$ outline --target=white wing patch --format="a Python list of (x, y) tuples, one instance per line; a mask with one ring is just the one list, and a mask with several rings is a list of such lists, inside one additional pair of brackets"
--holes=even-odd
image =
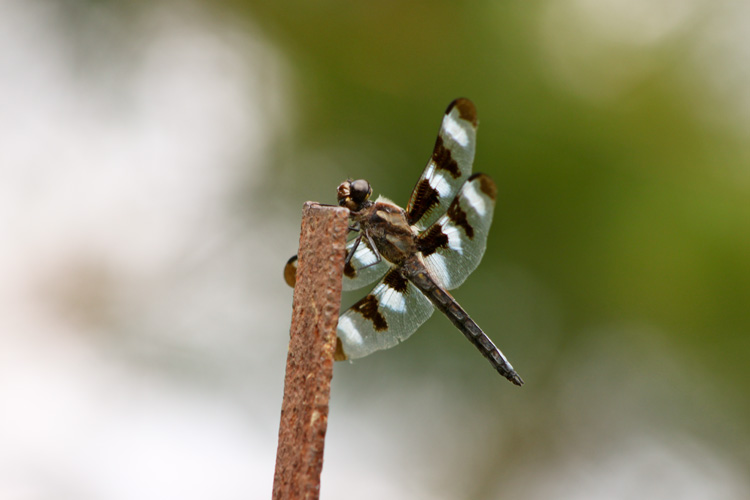
[(456, 142), (463, 147), (467, 147), (469, 143), (469, 137), (466, 131), (459, 122), (458, 122), (449, 114), (445, 116), (442, 126), (446, 133)]
[(438, 253), (434, 253), (424, 259), (425, 264), (433, 278), (442, 286), (445, 288), (451, 288), (451, 275), (446, 264), (446, 261), (444, 256)]
[(372, 265), (377, 261), (377, 257), (373, 251), (362, 242), (360, 244), (355, 252), (355, 255), (363, 267)]
[(402, 313), (406, 312), (406, 302), (404, 296), (400, 293), (381, 282), (373, 291), (373, 294), (380, 297), (380, 305), (395, 312)]
[(361, 346), (363, 343), (363, 339), (352, 318), (345, 315), (342, 315), (339, 319), (337, 329), (337, 335), (341, 338), (345, 338), (348, 344), (355, 346)]
[(447, 179), (443, 173), (439, 171), (434, 171), (428, 178), (429, 185), (439, 193), (443, 197), (448, 197), (452, 194), (453, 188), (451, 182)]
[(487, 212), (487, 206), (486, 197), (481, 194), (477, 189), (477, 183), (467, 183), (461, 194), (480, 217), (484, 217)]
[(444, 216), (441, 220), (441, 224), (443, 232), (448, 238), (448, 245), (450, 249), (460, 254), (463, 254), (463, 247), (462, 243), (463, 233), (455, 226), (449, 223), (450, 219)]

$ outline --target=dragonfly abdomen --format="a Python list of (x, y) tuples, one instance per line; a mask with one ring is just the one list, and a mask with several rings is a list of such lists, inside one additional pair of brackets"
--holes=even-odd
[(513, 368), (507, 359), (492, 341), (449, 293), (436, 283), (418, 257), (414, 256), (406, 261), (402, 267), (403, 275), (408, 279), (442, 312), (448, 317), (451, 321), (464, 335), (488, 360), (497, 371), (511, 382), (519, 386), (523, 385), (523, 381)]

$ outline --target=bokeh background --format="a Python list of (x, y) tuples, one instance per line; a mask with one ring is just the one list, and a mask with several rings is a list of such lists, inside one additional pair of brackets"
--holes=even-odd
[(476, 102), (480, 120), (475, 170), (491, 174), (500, 188), (495, 218), (483, 264), (454, 295), (505, 352), (527, 383), (519, 390), (498, 375), (439, 313), (405, 344), (359, 361), (336, 365), (322, 482), (322, 499), (737, 499), (750, 497), (750, 128), (750, 3), (727, 0), (518, 0), (451, 2), (278, 1), (154, 2), (0, 0), (0, 497), (11, 500), (268, 498), (271, 491), (292, 297), (280, 274), (287, 257), (296, 252), (303, 201), (334, 202), (336, 185), (346, 177), (368, 177), (376, 191), (404, 204), (430, 153), (445, 106), (460, 95)]

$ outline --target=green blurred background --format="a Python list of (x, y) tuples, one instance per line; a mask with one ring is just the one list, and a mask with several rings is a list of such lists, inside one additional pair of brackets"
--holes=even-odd
[(348, 177), (369, 179), (377, 193), (404, 204), (430, 154), (445, 106), (458, 96), (475, 102), (480, 118), (475, 170), (491, 174), (500, 192), (484, 262), (454, 295), (506, 354), (527, 384), (519, 390), (501, 378), (439, 313), (415, 335), (393, 350), (335, 367), (321, 498), (718, 498), (750, 497), (750, 146), (750, 7), (730, 1), (513, 0), (490, 2), (156, 2), (3, 2), (6, 47), (0, 55), (0, 99), (7, 111), (0, 125), (7, 158), (2, 166), (9, 251), (4, 261), (8, 310), (4, 379), (8, 408), (0, 459), (0, 492), (4, 498), (258, 498), (270, 496), (291, 300), (280, 276), (284, 261), (296, 250), (300, 208), (307, 199), (333, 204), (337, 184)]

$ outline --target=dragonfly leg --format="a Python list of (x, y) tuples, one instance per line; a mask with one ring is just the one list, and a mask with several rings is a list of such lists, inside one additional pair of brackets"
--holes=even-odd
[(363, 269), (379, 263), (382, 261), (382, 257), (377, 248), (372, 238), (367, 230), (365, 228), (364, 234), (367, 239), (370, 248), (374, 254), (376, 258), (376, 260), (366, 266), (364, 266), (360, 269)]
[(355, 241), (352, 247), (348, 253), (346, 258), (345, 261), (345, 266), (349, 264), (362, 239), (362, 234), (360, 233), (355, 240)]

